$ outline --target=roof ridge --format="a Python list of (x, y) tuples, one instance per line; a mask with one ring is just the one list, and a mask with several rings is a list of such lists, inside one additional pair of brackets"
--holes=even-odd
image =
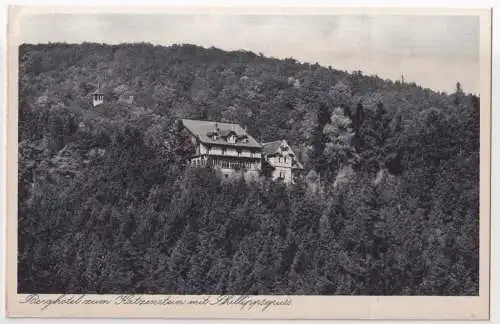
[[(262, 144), (261, 144), (245, 129), (239, 124), (235, 123), (223, 123), (215, 121), (209, 121), (189, 119), (183, 118), (185, 119), (180, 119), (184, 127), (186, 127), (190, 133), (194, 136), (198, 136), (199, 140), (204, 143), (211, 144), (221, 144), (235, 146), (240, 146), (255, 147), (262, 148)], [(239, 136), (243, 136), (249, 139), (249, 142), (233, 143), (220, 143), (210, 137), (209, 133), (214, 130), (214, 124), (218, 124), (220, 127), (220, 131), (223, 136), (233, 133)]]
[(276, 141), (267, 142), (263, 142), (262, 145), (275, 143), (278, 142), (282, 142), (282, 140), (274, 140)]
[(181, 118), (181, 120), (186, 120), (199, 122), (210, 123), (224, 124), (229, 125), (237, 125), (241, 127), (242, 126), (238, 123), (232, 123), (217, 121), (207, 120), (191, 119), (185, 118)]

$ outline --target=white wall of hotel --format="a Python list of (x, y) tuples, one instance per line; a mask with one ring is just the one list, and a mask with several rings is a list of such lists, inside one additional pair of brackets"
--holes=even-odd
[(288, 156), (280, 157), (282, 156), (272, 156), (267, 159), (268, 161), (272, 166), (286, 168), (291, 168), (292, 166), (292, 157)]
[(242, 147), (237, 148), (235, 147), (213, 146), (209, 147), (203, 144), (200, 144), (197, 148), (197, 155), (207, 155), (205, 154), (220, 156), (248, 157), (257, 158), (261, 158), (261, 152), (252, 152), (250, 149)]
[(274, 167), (272, 174), (272, 180), (282, 179), (284, 182), (289, 183), (293, 182), (292, 167), (292, 157), (288, 155), (282, 156), (272, 156), (267, 159), (270, 165)]
[(231, 170), (233, 171), (241, 169), (247, 171), (261, 171), (261, 160), (243, 160), (237, 161), (233, 160), (229, 160), (223, 157), (219, 158), (212, 156), (209, 157), (205, 156), (200, 157), (195, 157), (190, 160), (191, 165), (196, 166), (205, 166), (207, 165), (216, 168)]
[[(261, 152), (253, 152), (248, 148), (241, 147), (215, 146), (208, 147), (203, 144), (198, 144), (196, 152), (196, 156), (191, 159), (191, 164), (197, 166), (207, 165), (208, 157), (216, 158), (212, 162), (214, 167), (225, 169), (224, 173), (234, 173), (235, 169), (243, 168), (247, 171), (261, 171), (261, 160), (262, 155)], [(225, 159), (226, 157), (231, 158), (233, 157), (238, 158), (249, 158), (247, 159)]]
[(286, 183), (289, 183), (293, 182), (292, 173), (292, 169), (289, 167), (275, 167), (275, 168), (272, 173), (272, 179), (275, 180), (280, 179)]
[[(216, 146), (207, 147), (206, 145), (200, 143), (197, 147), (197, 156), (191, 159), (192, 165), (206, 165), (209, 156), (222, 159), (216, 160), (214, 167), (222, 174), (224, 178), (230, 178), (239, 177), (243, 175), (247, 180), (258, 179), (261, 168), (261, 164), (260, 159), (262, 156), (261, 152), (252, 152), (249, 148), (240, 147)], [(286, 183), (293, 183), (292, 164), (293, 158), (287, 154), (283, 156), (271, 156), (266, 159), (274, 168), (272, 175), (273, 180), (280, 179)], [(226, 157), (244, 157), (257, 159), (253, 161), (249, 160), (233, 161), (223, 159)], [(241, 172), (237, 169), (244, 168)]]

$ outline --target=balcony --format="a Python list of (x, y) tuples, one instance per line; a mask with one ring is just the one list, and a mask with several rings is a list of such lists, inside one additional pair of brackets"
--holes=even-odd
[(210, 156), (211, 157), (201, 157), (193, 158), (190, 162), (190, 166), (200, 167), (204, 167), (208, 166), (216, 168), (232, 169), (236, 170), (240, 170), (242, 169), (250, 171), (257, 171), (261, 170), (261, 164), (260, 160), (256, 161), (235, 158), (227, 156), (229, 157), (222, 158)]

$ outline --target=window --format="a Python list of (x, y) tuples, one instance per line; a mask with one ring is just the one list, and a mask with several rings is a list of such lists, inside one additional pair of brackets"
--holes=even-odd
[(222, 150), (222, 155), (225, 155), (226, 153), (226, 148), (222, 148), (221, 152)]
[(284, 163), (288, 162), (287, 161), (286, 155), (284, 158)]
[(282, 163), (282, 157), (279, 157), (279, 163)]
[(280, 179), (284, 179), (284, 175), (283, 171), (280, 171), (279, 173), (279, 177)]

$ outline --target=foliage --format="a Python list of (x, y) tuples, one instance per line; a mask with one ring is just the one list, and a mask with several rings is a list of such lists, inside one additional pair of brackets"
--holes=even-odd
[[(77, 45), (57, 44), (22, 45), (20, 51), (19, 156), (19, 291), (25, 293), (175, 293), (403, 295), (477, 295), (479, 274), (479, 97), (465, 94), (459, 84), (455, 94), (439, 93), (410, 84), (343, 72), (290, 59), (280, 60), (244, 51), (228, 52), (189, 45), (155, 46), (148, 44), (103, 45), (86, 43)], [(236, 122), (246, 126), (255, 139), (265, 142), (283, 138), (295, 148), (309, 176), (289, 186), (264, 180), (258, 183), (222, 182), (213, 170), (188, 168), (185, 161), (192, 151), (176, 120), (182, 117)], [(100, 82), (104, 89), (105, 104), (91, 108), (91, 94)], [(133, 102), (121, 102), (120, 95), (133, 95)], [(338, 186), (340, 176), (347, 179), (348, 186)]]

